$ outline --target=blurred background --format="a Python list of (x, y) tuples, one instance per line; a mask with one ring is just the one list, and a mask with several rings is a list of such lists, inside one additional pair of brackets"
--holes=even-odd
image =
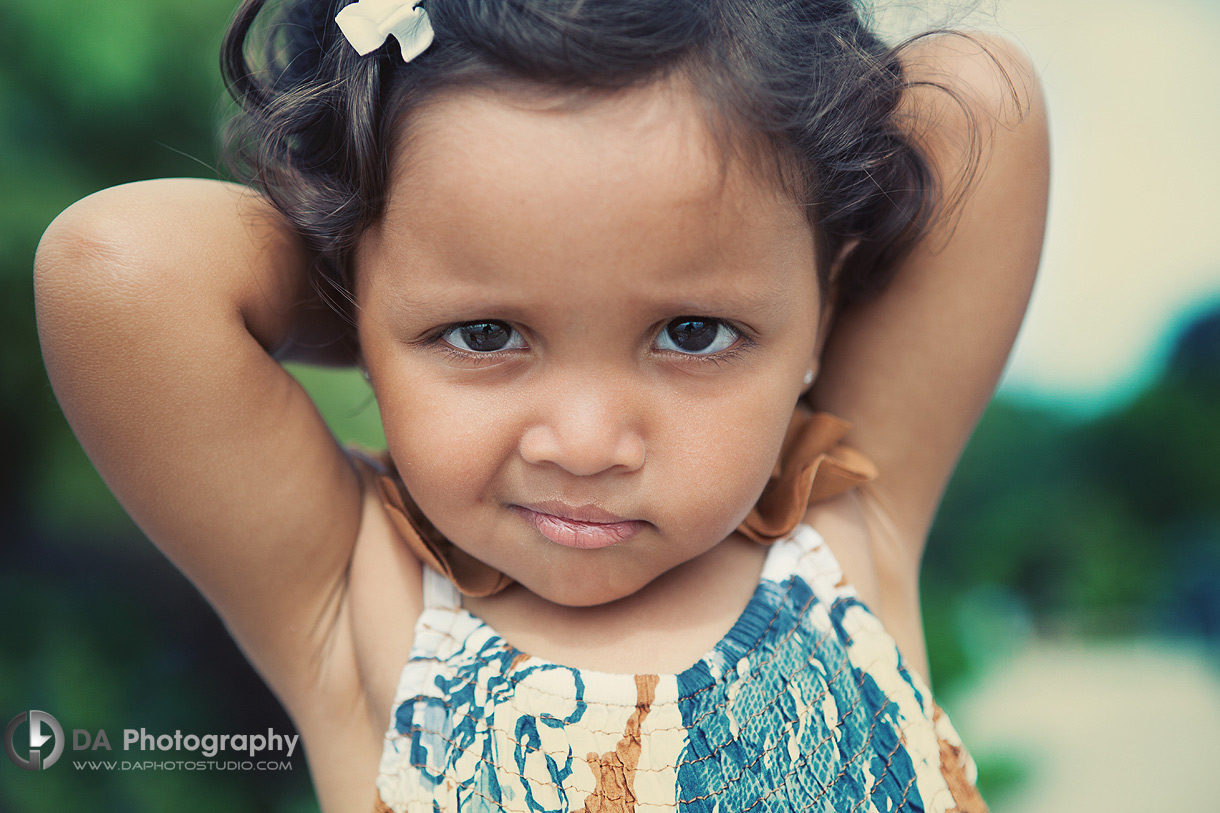
[[(986, 414), (948, 491), (930, 543), (922, 592), (936, 692), (978, 760), (984, 794), (996, 811), (1220, 809), (1206, 781), (1220, 756), (1220, 196), (1220, 68), (1220, 3), (1210, 0), (1007, 1), (972, 10), (915, 3), (881, 7), (880, 22), (894, 34), (947, 22), (1003, 31), (1024, 43), (1043, 76), (1052, 118), (1054, 159), (1052, 204), (1045, 258), (1033, 305), (999, 396)], [(203, 601), (134, 528), (88, 463), (59, 412), (42, 368), (33, 317), (30, 269), (40, 232), (70, 203), (105, 186), (154, 176), (218, 175), (215, 130), (227, 106), (214, 62), (233, 0), (56, 0), (6, 0), (0, 7), (0, 545), (0, 723), (29, 708), (49, 710), (69, 729), (237, 733), (292, 729)], [(0, 811), (316, 811), (303, 758), (283, 772), (106, 772), (74, 770), (67, 751), (61, 764), (39, 775), (0, 760)], [(376, 410), (357, 375), (296, 369), (343, 439), (375, 446), (380, 438)]]

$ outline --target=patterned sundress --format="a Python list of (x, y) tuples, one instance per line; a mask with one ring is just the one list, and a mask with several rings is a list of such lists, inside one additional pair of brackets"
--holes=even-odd
[(933, 702), (923, 681), (905, 666), (893, 640), (847, 582), (837, 561), (817, 531), (801, 524), (769, 549), (761, 578), (749, 603), (727, 635), (694, 665), (677, 675), (624, 675), (570, 668), (523, 653), (462, 607), (460, 594), (448, 578), (425, 567), (425, 609), (417, 623), (412, 654), (401, 675), (379, 769), (377, 811), (448, 813), (471, 811), (680, 811), (703, 813), (986, 811), (975, 787), (975, 768), (948, 719)]

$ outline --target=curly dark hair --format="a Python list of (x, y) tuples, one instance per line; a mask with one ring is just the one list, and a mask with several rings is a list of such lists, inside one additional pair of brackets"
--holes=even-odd
[[(358, 237), (382, 215), (393, 152), (404, 115), (440, 90), (467, 87), (531, 87), (557, 93), (612, 92), (675, 76), (686, 77), (719, 123), (772, 148), (786, 186), (808, 212), (817, 247), (820, 285), (842, 306), (882, 289), (896, 264), (927, 229), (937, 204), (936, 179), (899, 105), (908, 86), (899, 47), (889, 47), (870, 30), (867, 16), (852, 0), (423, 0), (436, 36), (431, 48), (405, 64), (393, 42), (362, 58), (343, 37), (332, 18), (349, 0), (244, 0), (227, 32), (221, 58), (223, 73), (240, 108), (226, 130), (229, 165), (238, 178), (262, 191), (319, 255), (315, 281), (331, 303), (345, 312), (350, 308), (349, 259)], [(834, 259), (853, 242), (834, 280), (830, 279)]]

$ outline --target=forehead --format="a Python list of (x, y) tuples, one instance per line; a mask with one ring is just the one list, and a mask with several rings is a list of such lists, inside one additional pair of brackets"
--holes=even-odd
[(467, 90), (444, 93), (413, 113), (396, 155), (384, 219), (366, 238), (368, 250), (357, 254), (358, 265), (392, 272), (405, 284), (426, 269), (442, 269), (451, 285), (558, 272), (577, 278), (596, 273), (627, 281), (651, 271), (650, 283), (673, 286), (742, 283), (742, 276), (755, 276), (754, 284), (781, 284), (765, 271), (795, 264), (812, 274), (812, 237), (803, 211), (764, 170), (712, 133), (698, 97), (676, 82), (666, 82), (567, 105), (519, 93)]

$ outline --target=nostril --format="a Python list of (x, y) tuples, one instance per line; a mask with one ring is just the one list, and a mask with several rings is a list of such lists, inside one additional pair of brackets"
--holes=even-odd
[(614, 469), (633, 471), (643, 466), (646, 454), (643, 438), (637, 433), (626, 428), (609, 426), (602, 422), (582, 422), (558, 428), (547, 424), (541, 424), (530, 427), (523, 433), (519, 443), (520, 456), (527, 462), (534, 465), (553, 464), (574, 475), (590, 476)]
[(634, 432), (624, 432), (620, 440), (620, 445), (615, 456), (615, 464), (629, 471), (634, 471), (642, 468), (646, 459), (646, 449), (643, 437)]
[(522, 457), (526, 462), (537, 465), (548, 462), (554, 462), (559, 455), (558, 442), (552, 430), (544, 425), (537, 425), (529, 428), (524, 432), (519, 443), (519, 450)]

